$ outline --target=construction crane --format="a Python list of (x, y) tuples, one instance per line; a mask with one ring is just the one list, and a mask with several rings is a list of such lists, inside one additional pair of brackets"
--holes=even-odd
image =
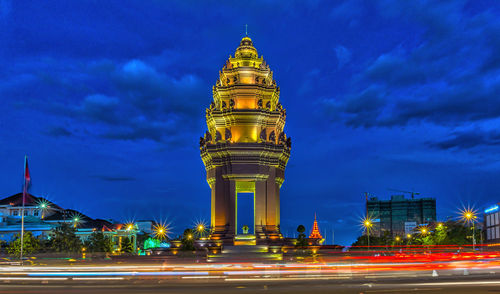
[(398, 190), (398, 189), (387, 188), (387, 190), (391, 191), (404, 193), (411, 194), (411, 197), (413, 200), (415, 195), (420, 195), (420, 193), (419, 192), (411, 191)]

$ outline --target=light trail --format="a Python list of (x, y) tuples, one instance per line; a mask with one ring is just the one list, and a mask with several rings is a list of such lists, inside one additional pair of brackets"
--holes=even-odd
[(398, 254), (390, 256), (380, 256), (352, 255), (333, 258), (329, 257), (322, 258), (317, 262), (288, 262), (273, 264), (252, 263), (248, 262), (232, 263), (168, 264), (159, 259), (152, 260), (159, 264), (112, 265), (100, 265), (91, 266), (87, 265), (55, 266), (28, 266), (24, 267), (10, 266), (0, 268), (0, 281), (104, 281), (160, 279), (195, 280), (221, 280), (230, 282), (241, 281), (266, 281), (320, 280), (365, 279), (432, 277), (447, 275), (469, 275), (469, 272), (490, 273), (500, 270), (500, 253), (492, 252), (469, 254), (428, 253), (424, 254)]
[(500, 286), (500, 280), (495, 280), (497, 281), (467, 281), (447, 282), (441, 282), (421, 283), (415, 283), (407, 284), (405, 285), (418, 286), (458, 286), (479, 285), (495, 285), (499, 284)]

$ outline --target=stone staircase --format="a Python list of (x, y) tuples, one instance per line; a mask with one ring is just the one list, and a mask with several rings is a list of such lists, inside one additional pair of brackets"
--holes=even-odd
[(281, 261), (283, 257), (281, 250), (273, 249), (269, 250), (269, 246), (265, 245), (231, 245), (229, 246), (223, 246), (221, 252), (217, 254), (207, 254), (207, 262), (225, 263), (236, 262), (272, 262)]

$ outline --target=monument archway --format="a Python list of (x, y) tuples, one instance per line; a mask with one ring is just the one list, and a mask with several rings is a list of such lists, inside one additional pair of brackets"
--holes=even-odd
[(287, 113), (279, 101), (279, 88), (273, 78), (273, 74), (263, 57), (259, 57), (251, 39), (247, 36), (242, 39), (234, 57), (229, 57), (219, 74), (219, 78), (213, 88), (213, 101), (206, 111), (206, 117), (208, 130), (200, 140), (200, 153), (206, 169), (208, 183), (211, 189), (211, 228), (210, 239), (232, 242), (237, 231), (237, 193), (254, 193), (254, 230), (258, 244), (282, 238), (280, 230), (280, 188), (284, 181), (284, 173), (291, 151), (291, 139), (283, 132)]

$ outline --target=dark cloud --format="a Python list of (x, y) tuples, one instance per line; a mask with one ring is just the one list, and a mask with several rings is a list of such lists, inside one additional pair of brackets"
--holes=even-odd
[(445, 150), (452, 149), (468, 149), (481, 146), (500, 146), (500, 132), (496, 130), (490, 131), (484, 131), (476, 129), (472, 130), (458, 132), (454, 132), (451, 137), (437, 142), (429, 142), (428, 144), (432, 147)]
[(68, 137), (74, 135), (70, 131), (63, 127), (52, 127), (45, 133), (48, 135), (54, 137)]
[(473, 15), (465, 15), (463, 2), (447, 1), (438, 4), (425, 1), (413, 2), (408, 6), (389, 1), (383, 1), (380, 8), (387, 17), (412, 22), (423, 28), (424, 34), (416, 35), (416, 45), (399, 44), (389, 52), (380, 55), (362, 72), (353, 78), (351, 90), (345, 96), (324, 100), (337, 105), (329, 113), (338, 112), (333, 117), (341, 118), (347, 125), (357, 127), (404, 126), (412, 122), (418, 123), (423, 121), (441, 125), (459, 125), (466, 122), (472, 122), (500, 117), (500, 81), (497, 77), (500, 70), (500, 65), (494, 52), (500, 52), (500, 39), (497, 32), (500, 25), (500, 21), (488, 11)]
[[(94, 128), (89, 128), (90, 134), (103, 138), (134, 141), (146, 139), (158, 142), (167, 142), (177, 136), (184, 136), (188, 133), (194, 133), (193, 126), (203, 112), (204, 108), (210, 102), (209, 86), (204, 84), (200, 78), (193, 74), (184, 74), (178, 78), (167, 75), (158, 71), (152, 66), (141, 60), (135, 59), (121, 64), (117, 64), (109, 61), (94, 63), (83, 67), (84, 71), (79, 73), (81, 82), (88, 86), (81, 92), (88, 94), (82, 98), (75, 98), (67, 99), (65, 91), (56, 92), (55, 99), (46, 104), (37, 99), (33, 106), (56, 115), (85, 123), (93, 124)], [(50, 76), (50, 84), (61, 85), (67, 77), (77, 75), (69, 69), (62, 71), (61, 76), (54, 74)], [(79, 80), (72, 87), (78, 87)], [(29, 78), (26, 83), (34, 83)], [(19, 86), (18, 82), (11, 85)], [(36, 78), (35, 83), (41, 83)], [(47, 80), (41, 84), (47, 85)]]

